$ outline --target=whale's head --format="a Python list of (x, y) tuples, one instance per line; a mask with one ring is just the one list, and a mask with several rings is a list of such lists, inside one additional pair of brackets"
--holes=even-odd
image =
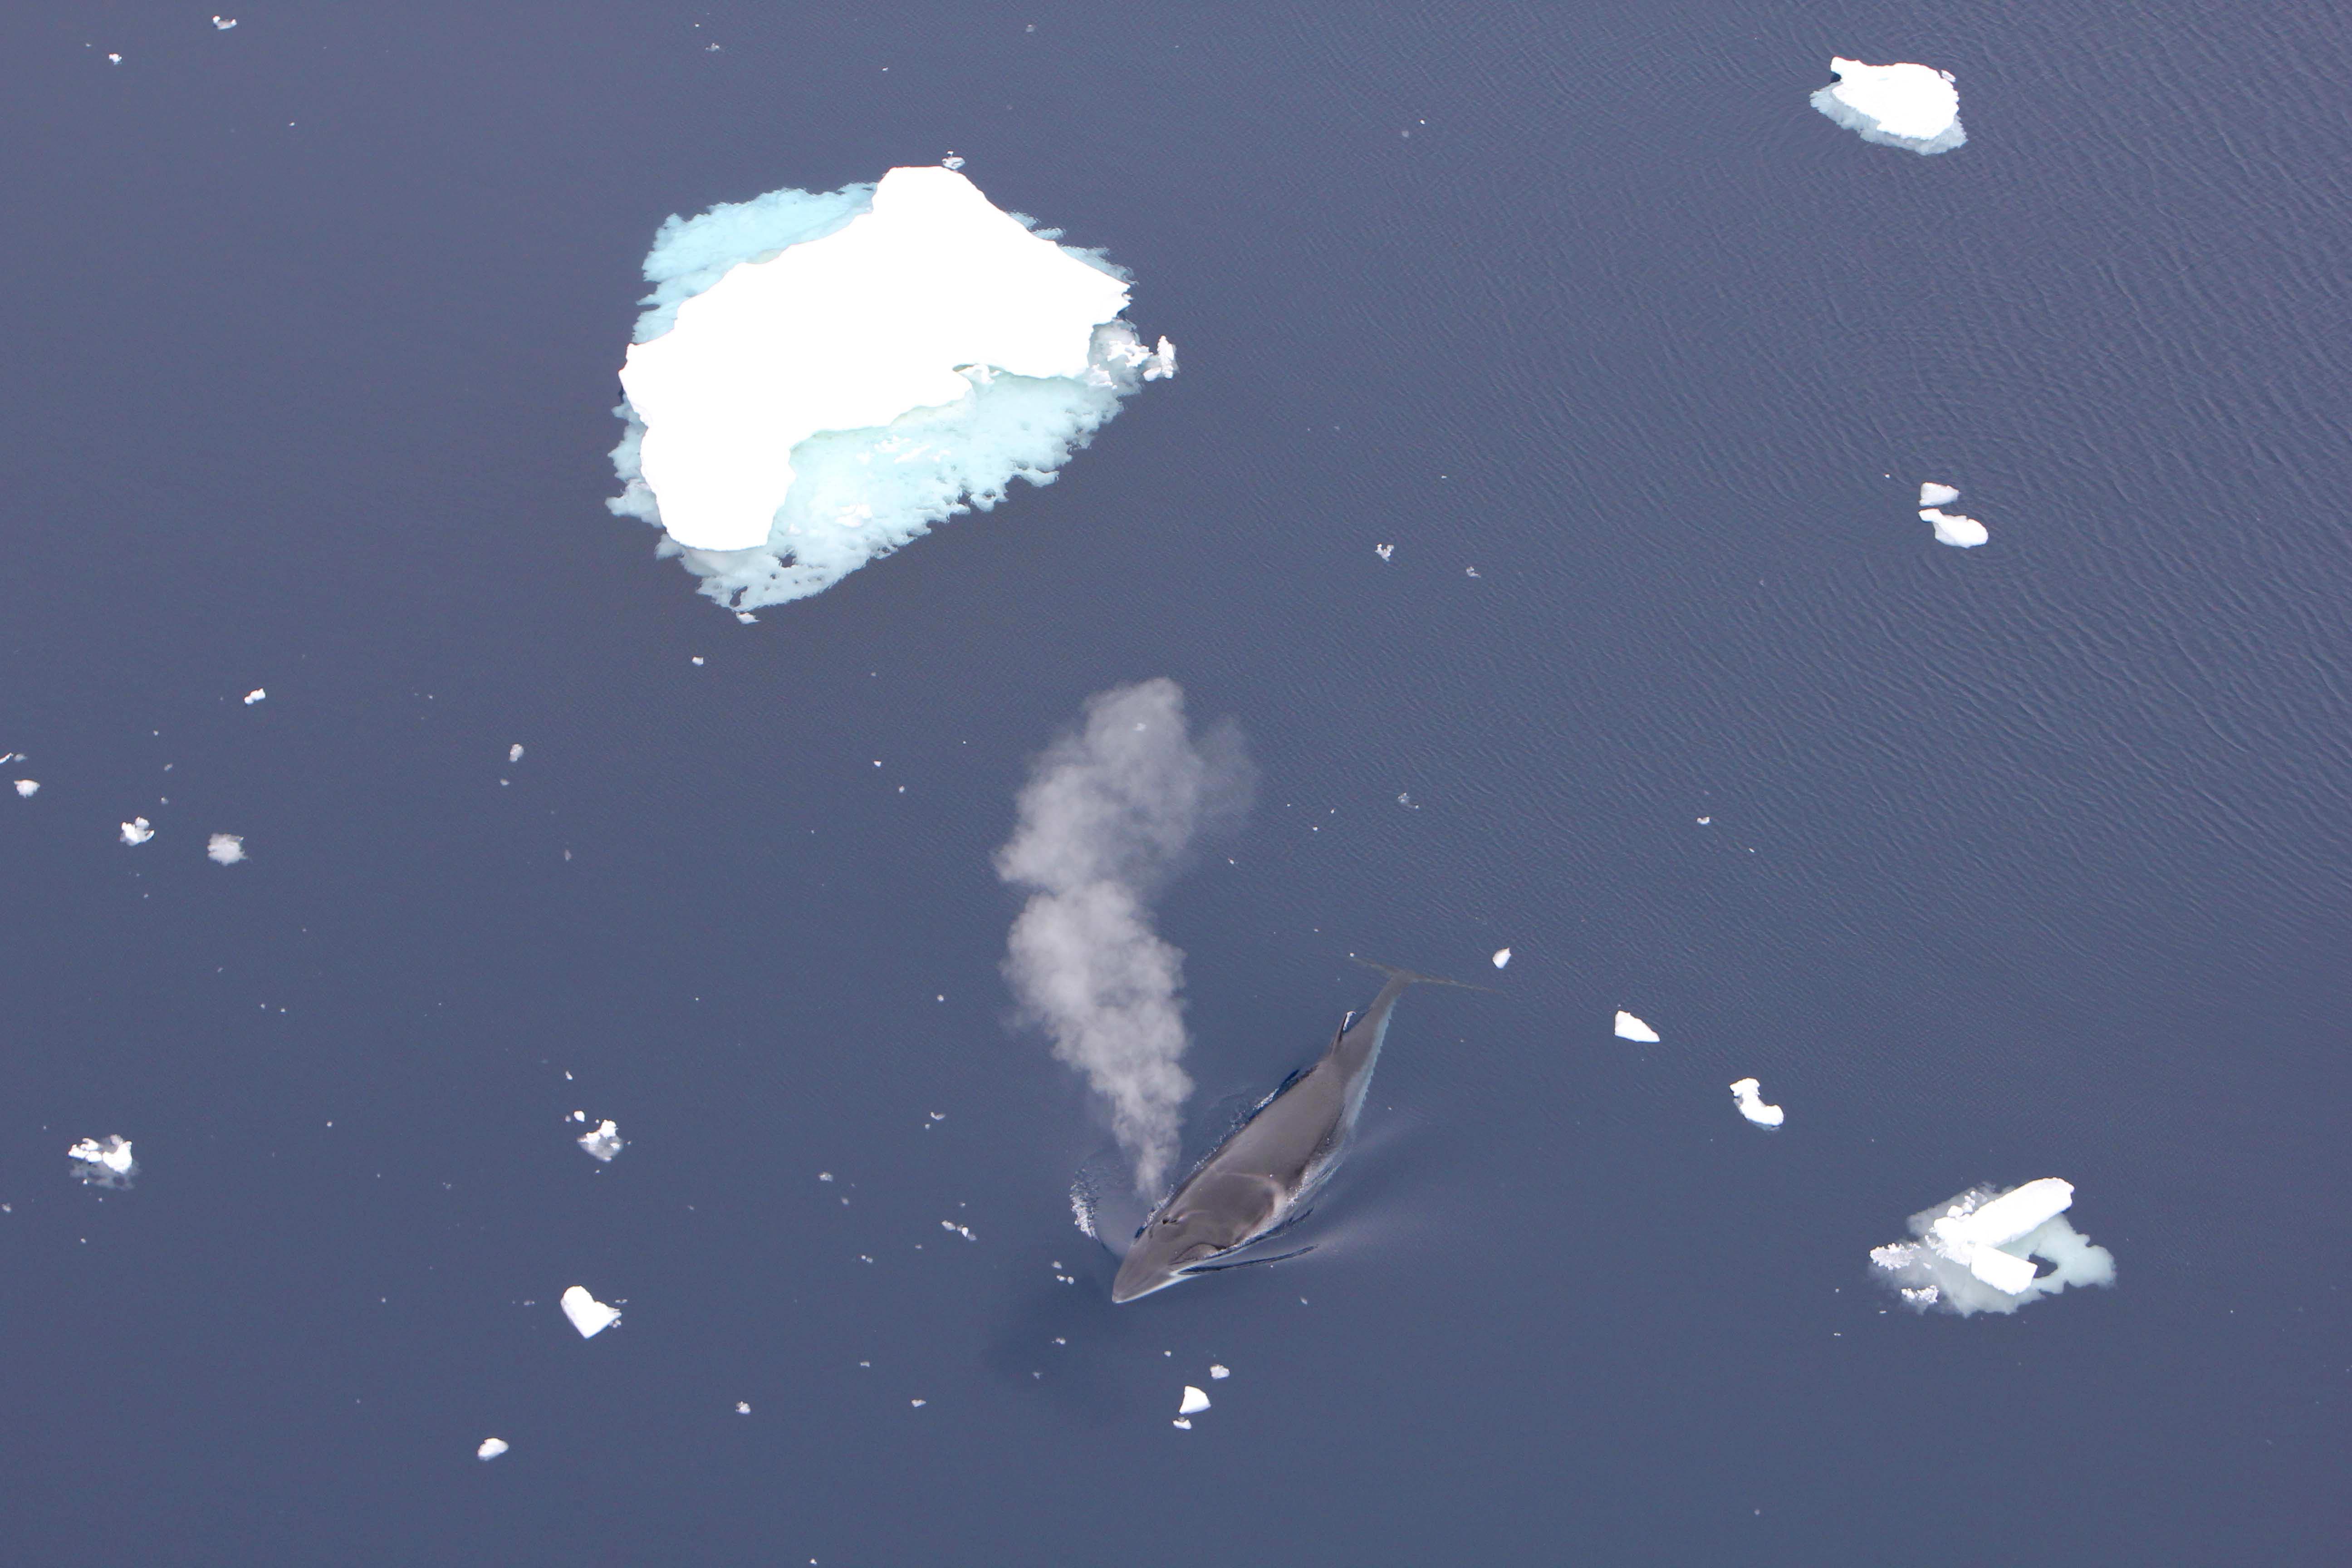
[(1138, 1234), (1115, 1279), (1110, 1297), (1115, 1304), (1132, 1300), (1181, 1281), (1196, 1268), (1264, 1234), (1276, 1215), (1278, 1202), (1274, 1184), (1267, 1178), (1207, 1171), (1184, 1185), (1159, 1209)]

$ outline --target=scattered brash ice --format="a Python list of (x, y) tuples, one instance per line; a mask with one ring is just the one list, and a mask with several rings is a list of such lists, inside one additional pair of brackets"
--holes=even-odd
[(1056, 244), (1060, 235), (996, 208), (963, 174), (931, 166), (892, 168), (878, 182), (820, 195), (788, 189), (663, 224), (643, 269), (653, 285), (621, 374), (628, 429), (612, 457), (625, 490), (610, 507), (667, 530), (659, 553), (678, 555), (709, 596), (737, 612), (813, 595), (962, 510), (993, 508), (1016, 477), (1042, 486), (1145, 383), (1175, 374), (1173, 344), (1147, 348), (1126, 320), (1129, 279), (1099, 253)]
[(117, 1134), (101, 1139), (81, 1139), (68, 1150), (73, 1173), (83, 1183), (110, 1188), (127, 1188), (139, 1170), (132, 1155), (131, 1142)]
[(494, 1436), (485, 1438), (477, 1449), (477, 1458), (486, 1462), (509, 1451), (510, 1445), (502, 1439)]
[(592, 1338), (620, 1320), (622, 1313), (617, 1310), (596, 1300), (582, 1286), (574, 1285), (564, 1291), (560, 1300), (561, 1309), (583, 1338)]
[[(1883, 1280), (1897, 1289), (1904, 1301), (1923, 1311), (1933, 1307), (1966, 1317), (1979, 1311), (2012, 1312), (2026, 1302), (2073, 1285), (2114, 1284), (2114, 1256), (2077, 1233), (2063, 1216), (2073, 1201), (2074, 1187), (2063, 1179), (2042, 1178), (2001, 1194), (1979, 1186), (1910, 1217), (1907, 1225), (1915, 1239), (1872, 1249), (1871, 1259)], [(2040, 1258), (2053, 1264), (2051, 1272), (2037, 1275), (2032, 1258)]]
[(1496, 951), (1491, 959), (1493, 966), (1499, 970), (1505, 968), (1510, 961), (1513, 951), (1507, 946)]
[(1180, 1406), (1180, 1415), (1189, 1416), (1209, 1409), (1211, 1405), (1211, 1399), (1202, 1389), (1192, 1385), (1184, 1385)]
[(1812, 93), (1811, 100), (1818, 111), (1867, 141), (1927, 154), (1939, 153), (1961, 146), (1967, 140), (1958, 115), (1958, 97), (1951, 73), (1911, 62), (1879, 67), (1837, 56), (1830, 64), (1837, 81)]
[(610, 1163), (625, 1146), (625, 1141), (619, 1136), (615, 1121), (605, 1120), (597, 1127), (576, 1140), (579, 1146), (600, 1163)]
[(243, 700), (244, 704), (249, 706), (257, 704), (264, 700), (267, 696), (266, 689), (257, 688), (247, 693)]
[(1657, 1043), (1661, 1038), (1644, 1021), (1629, 1012), (1621, 1009), (1615, 1014), (1613, 1031), (1618, 1037), (1643, 1043)]
[(155, 835), (147, 818), (141, 816), (120, 825), (120, 840), (126, 846), (137, 846), (148, 842)]
[(224, 866), (236, 864), (246, 859), (242, 837), (225, 833), (215, 833), (210, 836), (207, 846), (207, 856), (212, 861)]
[(27, 778), (15, 780), (16, 793), (21, 797), (30, 797), (37, 792), (40, 787), (38, 781)]
[(1734, 1081), (1729, 1087), (1740, 1112), (1746, 1119), (1758, 1125), (1776, 1129), (1783, 1123), (1785, 1112), (1782, 1107), (1766, 1103), (1761, 1100), (1759, 1080), (1751, 1077)]
[(1973, 548), (1987, 543), (1990, 532), (1980, 521), (1964, 515), (1945, 512), (1938, 509), (1929, 508), (1921, 510), (1918, 514), (1921, 520), (1931, 523), (1937, 542), (1959, 548)]
[(1919, 488), (1918, 505), (1922, 508), (1938, 508), (1958, 500), (1961, 492), (1956, 487), (1934, 482), (1923, 482)]

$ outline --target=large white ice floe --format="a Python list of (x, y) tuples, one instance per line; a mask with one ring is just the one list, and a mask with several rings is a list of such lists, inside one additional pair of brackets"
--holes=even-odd
[(790, 189), (663, 224), (644, 268), (653, 290), (621, 374), (628, 429), (612, 457), (625, 490), (610, 507), (666, 529), (662, 549), (705, 580), (701, 592), (738, 612), (812, 595), (961, 510), (992, 508), (1016, 477), (1044, 485), (1141, 384), (1175, 374), (1174, 347), (1164, 338), (1149, 349), (1120, 314), (1129, 302), (1128, 277), (1098, 253), (1055, 244), (1058, 235), (997, 208), (961, 174), (937, 166), (893, 168), (878, 182), (819, 195)]
[(1618, 1037), (1643, 1043), (1657, 1043), (1661, 1038), (1644, 1021), (1629, 1012), (1620, 1009), (1614, 1016), (1613, 1031)]
[[(1882, 1280), (1896, 1289), (1906, 1301), (1922, 1311), (1934, 1308), (1966, 1316), (1980, 1311), (2012, 1312), (2026, 1302), (2074, 1285), (2112, 1285), (2116, 1275), (2113, 1254), (2084, 1238), (2063, 1216), (2073, 1202), (2073, 1184), (2057, 1178), (2042, 1178), (2003, 1193), (1979, 1186), (1910, 1217), (1907, 1225), (1915, 1239), (1872, 1249), (1871, 1259)], [(2031, 1258), (2040, 1258), (2053, 1265), (2049, 1273), (2037, 1273)]]
[(1973, 548), (1987, 543), (1990, 532), (1982, 522), (1964, 515), (1946, 512), (1937, 508), (1927, 508), (1918, 511), (1919, 519), (1931, 523), (1937, 542), (1958, 548)]
[(620, 1320), (623, 1314), (616, 1309), (596, 1300), (584, 1287), (575, 1285), (566, 1289), (560, 1300), (560, 1308), (583, 1338), (592, 1338)]
[(1814, 92), (1810, 100), (1818, 111), (1870, 142), (1927, 154), (1943, 153), (1963, 145), (1966, 137), (1958, 118), (1958, 96), (1951, 73), (1912, 62), (1880, 66), (1835, 56), (1830, 68), (1839, 80)]
[(1209, 1409), (1212, 1403), (1205, 1392), (1196, 1386), (1188, 1384), (1183, 1387), (1179, 1412), (1179, 1415), (1189, 1416)]
[(1922, 508), (1938, 508), (1958, 500), (1961, 493), (1958, 488), (1946, 484), (1929, 481), (1921, 483), (1919, 488), (1918, 505)]
[(101, 1139), (85, 1138), (75, 1142), (68, 1151), (74, 1175), (86, 1184), (113, 1188), (128, 1187), (139, 1170), (132, 1155), (132, 1142), (117, 1134)]
[(1728, 1085), (1740, 1113), (1752, 1123), (1768, 1128), (1781, 1126), (1786, 1117), (1783, 1107), (1764, 1102), (1760, 1097), (1760, 1080), (1749, 1076)]

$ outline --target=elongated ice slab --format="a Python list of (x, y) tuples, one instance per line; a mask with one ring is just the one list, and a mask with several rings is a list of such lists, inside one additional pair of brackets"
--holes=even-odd
[(1661, 1038), (1644, 1021), (1629, 1012), (1619, 1009), (1614, 1016), (1613, 1032), (1618, 1037), (1645, 1043), (1657, 1043)]
[(564, 1314), (583, 1338), (592, 1338), (619, 1321), (623, 1315), (618, 1310), (598, 1300), (583, 1287), (575, 1285), (564, 1290), (559, 1303)]
[(510, 1445), (500, 1438), (493, 1436), (485, 1438), (477, 1449), (477, 1458), (486, 1462), (509, 1451)]
[(1960, 514), (1948, 513), (1935, 508), (1927, 508), (1919, 512), (1920, 519), (1931, 523), (1937, 542), (1960, 548), (1973, 548), (1987, 543), (1990, 531), (1979, 521)]
[(1810, 100), (1818, 111), (1870, 142), (1931, 155), (1961, 146), (1967, 139), (1958, 115), (1958, 97), (1952, 74), (1923, 65), (1905, 62), (1883, 67), (1836, 56), (1830, 64), (1837, 81), (1814, 92)]
[(1751, 1077), (1734, 1081), (1729, 1087), (1740, 1113), (1752, 1123), (1768, 1128), (1776, 1128), (1783, 1124), (1785, 1117), (1784, 1108), (1766, 1103), (1761, 1100), (1759, 1080)]
[(114, 1188), (128, 1187), (139, 1170), (132, 1155), (131, 1142), (117, 1134), (101, 1139), (81, 1139), (68, 1151), (73, 1173), (85, 1184)]
[(1179, 1415), (1189, 1416), (1211, 1408), (1211, 1401), (1208, 1395), (1197, 1386), (1185, 1385), (1182, 1392)]
[(594, 1129), (576, 1140), (579, 1147), (601, 1163), (610, 1163), (625, 1146), (625, 1141), (619, 1136), (615, 1121), (604, 1120)]
[(1955, 487), (1935, 482), (1923, 482), (1919, 489), (1918, 503), (1921, 508), (1932, 508), (1942, 507), (1958, 500), (1961, 492)]
[[(2012, 1312), (2026, 1302), (2075, 1285), (2113, 1285), (2115, 1275), (2113, 1254), (2084, 1238), (2063, 1215), (2074, 1201), (2071, 1183), (2044, 1177), (2001, 1194), (1982, 1186), (1910, 1217), (1908, 1226), (1915, 1239), (1873, 1249), (1871, 1258), (1879, 1277), (1917, 1310), (1934, 1308), (1965, 1316), (1979, 1311)], [(2039, 1274), (2030, 1258), (2040, 1258), (2053, 1265), (2047, 1274)]]
[(1147, 349), (1126, 321), (1127, 278), (1097, 253), (1071, 248), (994, 206), (963, 174), (938, 166), (892, 169), (878, 183), (821, 195), (788, 190), (664, 224), (644, 267), (653, 291), (621, 373), (628, 430), (612, 456), (625, 490), (609, 505), (667, 530), (662, 553), (679, 555), (709, 596), (738, 612), (811, 595), (963, 510), (992, 508), (1016, 477), (1044, 485), (1141, 384), (1175, 374), (1173, 344)]

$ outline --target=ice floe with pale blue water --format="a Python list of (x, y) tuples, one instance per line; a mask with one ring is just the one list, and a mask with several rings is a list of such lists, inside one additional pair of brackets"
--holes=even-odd
[(1018, 478), (1043, 486), (1143, 384), (1174, 374), (1175, 349), (1164, 337), (1150, 349), (1125, 319), (1129, 277), (1099, 252), (1058, 244), (1060, 233), (997, 208), (961, 173), (937, 167), (892, 169), (878, 182), (824, 194), (787, 189), (663, 224), (643, 269), (652, 288), (623, 370), (625, 437), (611, 455), (625, 491), (608, 505), (666, 530), (656, 554), (677, 557), (709, 597), (740, 613), (817, 594), (961, 511), (992, 509)]
[[(1965, 1316), (1982, 1311), (2011, 1313), (2026, 1303), (2072, 1286), (2114, 1285), (2115, 1258), (2077, 1232), (2063, 1215), (2073, 1203), (2074, 1187), (2060, 1178), (2042, 1178), (2001, 1193), (1981, 1185), (1911, 1216), (1907, 1226), (1915, 1239), (1873, 1249), (1870, 1258), (1880, 1278), (1917, 1310), (1937, 1310)], [(2034, 1268), (2034, 1257), (2053, 1265), (2046, 1274)]]
[(1958, 118), (1958, 96), (1952, 73), (1913, 62), (1879, 66), (1834, 56), (1830, 66), (1838, 80), (1813, 92), (1810, 101), (1819, 112), (1868, 142), (1927, 154), (1941, 153), (1963, 145), (1967, 138)]

